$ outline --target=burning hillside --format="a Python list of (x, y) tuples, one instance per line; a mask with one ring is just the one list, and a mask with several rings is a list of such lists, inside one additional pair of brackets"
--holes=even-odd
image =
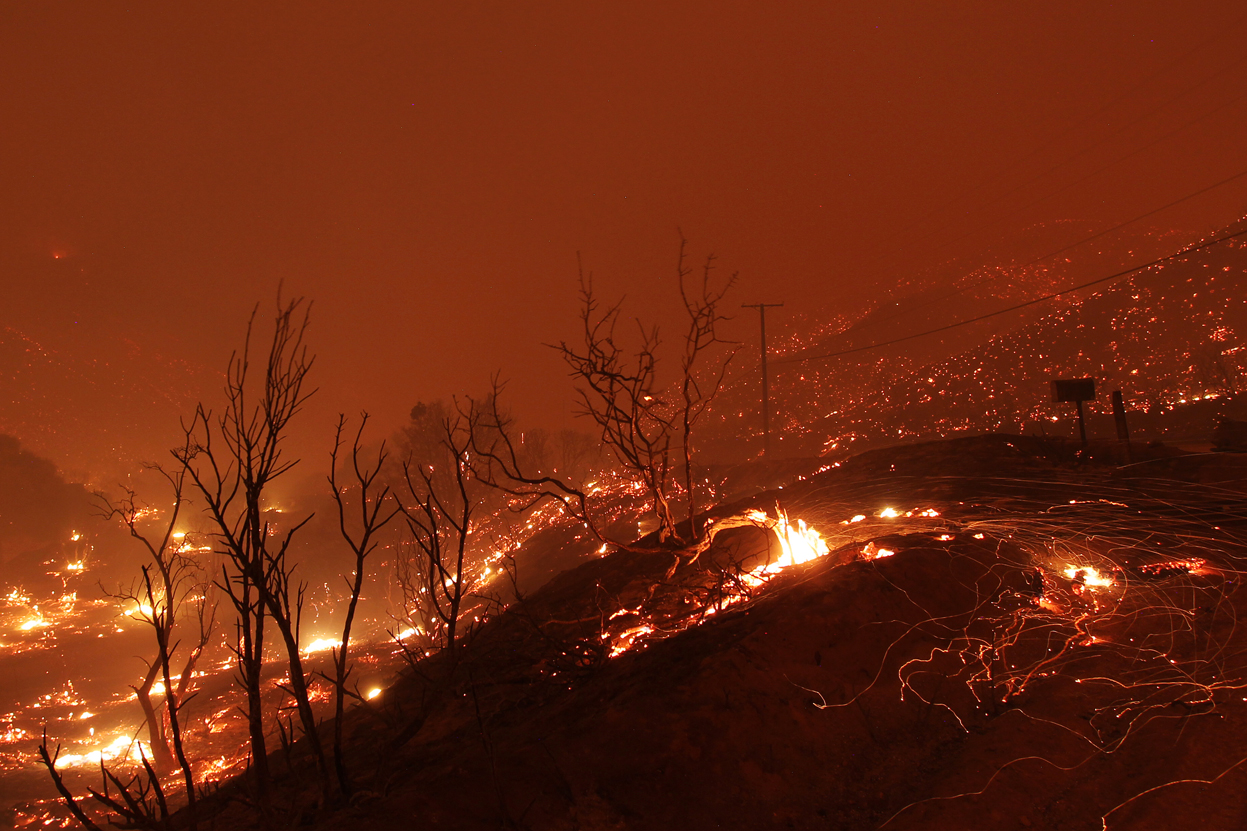
[[(1190, 433), (1189, 425), (1168, 424), (1162, 415), (1197, 401), (1223, 399), (1241, 388), (1245, 362), (1243, 334), (1247, 329), (1247, 307), (1242, 300), (1247, 253), (1241, 238), (1178, 257), (1082, 297), (1075, 295), (1012, 316), (926, 338), (916, 355), (909, 344), (824, 359), (817, 356), (903, 337), (1039, 297), (1075, 282), (1064, 269), (1006, 268), (999, 277), (970, 274), (968, 292), (954, 294), (959, 305), (934, 316), (943, 306), (930, 290), (900, 289), (904, 314), (880, 309), (854, 325), (846, 320), (829, 332), (797, 333), (777, 348), (770, 367), (776, 439), (791, 452), (826, 452), (960, 432), (1005, 431), (1070, 435), (1070, 413), (1049, 403), (1046, 383), (1053, 377), (1094, 376), (1102, 393), (1091, 413), (1109, 412), (1107, 391), (1121, 389), (1132, 418), (1154, 435)], [(752, 377), (743, 377), (726, 394), (718, 413), (723, 420), (755, 409), (758, 392)], [(1212, 415), (1205, 413), (1198, 431), (1206, 437), (1212, 427)]]
[[(985, 820), (975, 800), (1034, 761), (1046, 770), (1043, 792), (1074, 793), (1060, 774), (1088, 774), (1097, 784), (1067, 806), (1038, 795), (1017, 822), (1075, 826), (1125, 815), (1150, 793), (1207, 776), (1156, 745), (1203, 734), (1190, 717), (1223, 716), (1247, 682), (1238, 660), (1235, 583), (1244, 552), (1242, 470), (1233, 462), (1173, 456), (1162, 447), (1137, 448), (1128, 467), (1098, 466), (1126, 449), (1099, 447), (1076, 454), (1061, 439), (996, 435), (831, 459), (774, 461), (715, 470), (703, 461), (699, 418), (726, 409), (716, 399), (732, 348), (716, 331), (732, 281), (713, 282), (709, 257), (697, 293), (681, 253), (679, 275), (689, 329), (677, 384), (659, 385), (656, 331), (643, 329), (635, 354), (614, 334), (621, 306), (599, 304), (588, 280), (581, 280), (583, 340), (558, 346), (614, 464), (581, 460), (579, 477), (557, 469), (576, 454), (555, 453), (546, 434), (517, 431), (497, 379), (486, 396), (413, 409), (400, 460), (364, 440), (368, 417), (338, 420), (325, 495), (287, 504), (274, 484), (297, 463), (284, 450), (288, 426), (308, 397), (307, 309), (302, 298), (279, 304), (265, 373), (249, 375), (251, 339), (229, 362), (222, 415), (199, 403), (169, 466), (148, 469), (168, 495), (154, 508), (128, 487), (96, 498), (100, 514), (129, 533), (144, 558), (140, 577), (110, 592), (110, 602), (149, 639), (133, 640), (144, 677), (125, 671), (132, 694), (83, 689), (73, 678), (8, 715), (14, 774), (32, 775), (31, 746), (47, 775), (44, 794), (17, 807), (18, 824), (119, 822), (143, 828), (214, 827), (425, 819), (441, 827), (667, 827), (672, 820), (729, 827), (882, 827)], [(1224, 362), (1238, 324), (1221, 283), (1227, 264), (1196, 291), (1151, 290), (1137, 279), (1056, 313), (1088, 350), (1116, 331), (1115, 355), (1140, 363), (1129, 376), (1174, 383), (1170, 356), (1147, 326), (1209, 327), (1228, 395), (1238, 373)], [(945, 407), (932, 394), (900, 407), (906, 369), (866, 401), (888, 439), (894, 426), (995, 399), (983, 363)], [(77, 604), (69, 586), (87, 567), (77, 559), (62, 580), (61, 654), (92, 652), (88, 635), (111, 609)], [(1008, 355), (1044, 347), (1042, 320), (991, 341)], [(52, 628), (47, 602), (15, 592), (22, 632)], [(810, 414), (802, 435), (856, 435)], [(1123, 291), (1139, 308), (1100, 322), (1099, 309), (1121, 310)], [(1015, 419), (1026, 412), (1019, 393), (998, 405)], [(1190, 259), (1158, 272), (1172, 283)], [(1163, 731), (1184, 711), (1176, 738)], [(123, 624), (95, 636), (128, 635)]]
[[(351, 804), (319, 820), (320, 827), (559, 828), (1108, 828), (1148, 828), (1148, 818), (1180, 811), (1212, 829), (1241, 827), (1241, 737), (1247, 729), (1247, 666), (1236, 619), (1247, 610), (1237, 585), (1247, 554), (1247, 470), (1237, 457), (1169, 457), (1123, 469), (1079, 463), (1063, 443), (997, 435), (874, 452), (740, 503), (716, 507), (711, 520), (741, 519), (698, 558), (671, 571), (668, 559), (615, 550), (573, 569), (497, 613), (469, 637), (459, 657), (429, 657), (348, 712), (350, 758), (361, 779)], [(313, 769), (295, 752), (277, 804), (311, 816)], [(207, 800), (216, 828), (250, 827), (254, 819), (239, 783)]]

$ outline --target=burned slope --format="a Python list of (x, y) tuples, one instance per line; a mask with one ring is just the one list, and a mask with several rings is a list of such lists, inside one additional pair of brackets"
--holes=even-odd
[[(548, 647), (574, 639), (546, 624), (547, 650), (524, 674), (505, 660), (509, 654), (542, 651), (522, 630), (482, 634), (466, 686), (401, 755), (391, 759), (392, 773), (375, 802), (359, 807), (371, 822), (398, 829), (417, 819), (439, 828), (488, 828), (502, 823), (534, 828), (766, 827), (779, 822), (797, 827), (864, 827), (904, 799), (916, 799), (948, 748), (964, 741), (963, 717), (942, 706), (897, 697), (897, 672), (955, 633), (975, 630), (985, 605), (1011, 609), (1034, 602), (1035, 585), (1021, 568), (1004, 567), (995, 546), (971, 538), (940, 542), (925, 534), (884, 540), (905, 550), (885, 559), (836, 564), (857, 554), (846, 551), (783, 577), (757, 600), (643, 647), (638, 643), (605, 661), (574, 662), (575, 651)], [(650, 599), (660, 617), (686, 598), (664, 597), (661, 588)], [(955, 695), (958, 709), (975, 709), (968, 689)]]
[[(1226, 462), (1211, 486), (1186, 470), (1180, 479), (1078, 463), (1065, 448), (1001, 435), (873, 453), (729, 509), (768, 511), (769, 526), (727, 531), (704, 556), (666, 578), (667, 559), (615, 552), (562, 575), (481, 627), (448, 681), (436, 658), (356, 712), (354, 741), (361, 786), (350, 806), (320, 820), (324, 828), (635, 828), (1143, 828), (1156, 815), (1181, 810), (1208, 828), (1240, 828), (1247, 655), (1236, 623), (1245, 603), (1237, 588), (1247, 542), (1247, 503)], [(776, 503), (816, 527), (830, 545), (808, 561), (750, 580), (796, 538), (775, 521)], [(416, 722), (408, 742), (393, 738)]]

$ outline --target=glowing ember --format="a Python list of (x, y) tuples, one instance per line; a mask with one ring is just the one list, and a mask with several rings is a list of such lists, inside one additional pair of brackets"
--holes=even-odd
[(615, 657), (633, 647), (637, 639), (654, 631), (652, 626), (645, 624), (627, 630), (621, 634), (612, 647), (610, 657)]
[(382, 692), (380, 688), (373, 688), (367, 692), (366, 697), (369, 701), (379, 696)]
[(878, 515), (878, 517), (887, 519), (896, 518), (900, 516), (899, 512), (892, 508), (889, 507), (882, 510)]
[(1186, 560), (1180, 560), (1155, 563), (1139, 566), (1138, 570), (1141, 575), (1151, 578), (1158, 579), (1181, 574), (1195, 574), (1205, 570), (1206, 563), (1201, 559), (1193, 558)]

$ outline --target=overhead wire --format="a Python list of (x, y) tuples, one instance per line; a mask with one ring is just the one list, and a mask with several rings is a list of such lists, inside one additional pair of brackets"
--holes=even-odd
[[(1107, 102), (1090, 114), (1071, 124), (1033, 149), (997, 170), (985, 182), (946, 201), (917, 219), (913, 224), (923, 222), (942, 211), (984, 189), (1032, 158), (1039, 155), (1059, 141), (1114, 107), (1156, 79), (1167, 73), (1195, 53), (1205, 51), (1208, 46), (1232, 34), (1247, 18), (1245, 14), (1233, 20), (1214, 34), (1198, 43), (1165, 64)], [(916, 241), (924, 240), (941, 230), (937, 228)], [(1144, 114), (1149, 115), (1165, 104), (1161, 104)]]
[[(1187, 201), (1247, 176), (1247, 170), (1243, 170), (1226, 178), (1103, 230), (1013, 267), (1017, 269), (1024, 269), (1095, 240)], [(929, 306), (957, 296), (998, 279), (998, 275), (994, 275), (965, 285), (931, 300), (924, 305)], [(907, 314), (909, 310), (902, 310), (886, 316), (873, 318), (873, 322), (882, 323)], [(1235, 100), (1247, 98), (1246, 92)]]
[[(1087, 153), (1135, 126), (1186, 95), (1193, 90), (1223, 75), (1226, 69), (1219, 69), (1202, 77), (1163, 101), (1094, 141), (1019, 183), (995, 198), (980, 206), (980, 210), (988, 209), (1027, 186), (1051, 175)], [(1184, 125), (1178, 131), (1241, 99), (1241, 95)], [(1012, 211), (992, 216), (994, 223), (1016, 213), (1024, 208), (1017, 208)], [(1112, 161), (1098, 172), (1135, 155), (1138, 151), (1132, 151), (1126, 155)], [(944, 243), (945, 247), (971, 236), (969, 232), (959, 237), (948, 240)], [(1236, 59), (1228, 69), (1237, 67), (1247, 61), (1247, 54)], [(1035, 201), (1031, 205), (1067, 189), (1069, 185)]]
[[(942, 204), (911, 224), (920, 223), (983, 190), (990, 184), (1003, 178), (1006, 172), (1017, 169), (1023, 162), (1037, 156), (1063, 138), (1107, 111), (1157, 78), (1167, 73), (1193, 54), (1204, 51), (1207, 46), (1231, 34), (1247, 19), (1247, 15), (1242, 15), (1228, 23), (1218, 34), (1211, 36), (1167, 63), (1095, 111), (993, 175), (987, 182)], [(1127, 122), (984, 203), (978, 205), (974, 210), (984, 211), (1025, 187), (1061, 169), (1088, 152), (1143, 121), (1192, 91), (1247, 61), (1247, 56), (1239, 56), (1228, 65), (1207, 74)], [(1211, 109), (1147, 144), (1113, 160), (1079, 179), (1013, 210), (993, 215), (988, 224), (993, 224), (1080, 184), (1186, 129), (1247, 96), (1240, 95)], [(941, 241), (939, 248), (946, 248), (966, 239), (983, 227), (978, 225), (975, 230)], [(947, 225), (946, 221), (911, 241), (917, 244), (937, 235)]]
[[(1164, 257), (1056, 292), (1002, 309), (928, 330), (871, 344), (813, 356), (794, 356), (789, 358), (773, 359), (770, 363), (774, 365), (779, 364), (804, 363), (809, 361), (822, 360), (879, 348), (951, 330), (1032, 306), (1097, 285), (1117, 280), (1226, 241), (1247, 236), (1247, 229), (1189, 245)], [(1247, 175), (1245, 171), (1240, 175)]]
[(1094, 178), (1109, 169), (1165, 141), (1223, 110), (1247, 98), (1247, 92), (1243, 92), (1231, 99), (1215, 106), (1177, 127), (1128, 153), (1109, 162), (1091, 172), (1007, 213), (999, 215), (1003, 218), (1018, 213)]

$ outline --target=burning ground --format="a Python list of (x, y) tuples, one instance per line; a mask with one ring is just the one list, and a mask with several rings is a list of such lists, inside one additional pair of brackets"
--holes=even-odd
[[(557, 828), (1151, 828), (1180, 812), (1207, 828), (1241, 828), (1247, 698), (1247, 662), (1236, 623), (1245, 599), (1238, 590), (1247, 544), (1246, 464), (1229, 455), (1161, 457), (1121, 468), (1078, 459), (1065, 444), (998, 435), (877, 451), (715, 511), (718, 518), (752, 516), (754, 521), (724, 532), (696, 562), (610, 551), (556, 577), (480, 627), (447, 682), (445, 657), (426, 660), (349, 714), (353, 760), (362, 784), (350, 807), (320, 819), (320, 827)], [(247, 827), (254, 821), (235, 786), (213, 797), (216, 828)], [(296, 758), (282, 790), (292, 813), (310, 807), (311, 782)]]
[[(1242, 300), (1247, 251), (1240, 240), (1228, 240), (1147, 268), (1087, 296), (1072, 295), (923, 339), (924, 349), (914, 352), (907, 342), (862, 352), (840, 352), (942, 328), (953, 321), (970, 319), (1077, 284), (1093, 261), (1103, 274), (1133, 260), (1124, 251), (1097, 257), (1089, 252), (1075, 253), (1053, 268), (1001, 259), (965, 275), (954, 291), (923, 280), (902, 282), (868, 315), (796, 324), (776, 343), (770, 391), (781, 427), (779, 446), (829, 452), (859, 451), (885, 442), (989, 431), (1074, 435), (1069, 408), (1049, 402), (1046, 387), (1052, 377), (1094, 376), (1101, 391), (1098, 403), (1089, 404), (1091, 436), (1114, 436), (1108, 391), (1122, 390), (1133, 430), (1175, 441), (1208, 434), (1215, 413), (1243, 419), (1242, 406), (1232, 402), (1244, 372), (1242, 333), (1247, 330), (1247, 304)], [(716, 416), (732, 427), (760, 396), (752, 365), (726, 391)], [(1151, 250), (1161, 239), (1133, 238), (1129, 244)]]

